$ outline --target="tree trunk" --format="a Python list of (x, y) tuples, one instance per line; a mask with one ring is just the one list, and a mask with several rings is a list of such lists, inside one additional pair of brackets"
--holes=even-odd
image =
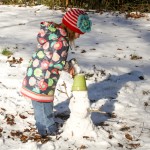
[(66, 0), (66, 7), (68, 7), (69, 1), (70, 0)]

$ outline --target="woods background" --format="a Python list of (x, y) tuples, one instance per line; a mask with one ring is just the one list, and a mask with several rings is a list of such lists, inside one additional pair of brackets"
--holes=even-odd
[(89, 10), (89, 9), (93, 9), (97, 11), (105, 10), (108, 11), (112, 11), (129, 12), (135, 11), (144, 12), (150, 12), (150, 0), (0, 0), (0, 4), (9, 4), (7, 5), (17, 4), (21, 6), (21, 5), (30, 6), (42, 4), (47, 6), (51, 9), (57, 9), (61, 8), (72, 7), (83, 8)]

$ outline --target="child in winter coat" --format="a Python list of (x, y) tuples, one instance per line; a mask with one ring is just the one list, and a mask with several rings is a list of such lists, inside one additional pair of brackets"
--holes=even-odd
[(21, 93), (32, 100), (32, 104), (34, 109), (34, 113), (36, 122), (36, 126), (40, 135), (43, 136), (49, 135), (53, 135), (57, 133), (58, 129), (54, 121), (53, 110), (53, 104), (55, 88), (59, 78), (59, 74), (61, 70), (63, 70), (65, 65), (68, 53), (69, 45), (74, 39), (79, 38), (80, 34), (84, 34), (85, 32), (89, 32), (91, 29), (91, 22), (88, 16), (84, 11), (77, 9), (71, 9), (63, 16), (61, 24), (57, 24), (53, 22), (41, 22), (41, 28), (37, 36), (38, 48), (36, 52), (32, 56), (32, 58), (27, 69), (27, 72), (22, 84)]

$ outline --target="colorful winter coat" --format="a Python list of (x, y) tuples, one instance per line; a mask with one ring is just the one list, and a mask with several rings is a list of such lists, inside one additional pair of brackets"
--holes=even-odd
[(21, 93), (25, 96), (33, 100), (41, 102), (52, 102), (54, 99), (54, 93), (56, 85), (60, 75), (59, 76), (59, 71), (63, 69), (67, 58), (68, 48), (69, 50), (69, 45), (66, 31), (63, 28), (59, 27), (54, 28), (54, 23), (50, 22), (42, 22), (41, 25), (41, 29), (37, 36), (37, 39), (39, 43), (37, 51), (34, 53), (27, 69), (27, 72), (22, 84)]

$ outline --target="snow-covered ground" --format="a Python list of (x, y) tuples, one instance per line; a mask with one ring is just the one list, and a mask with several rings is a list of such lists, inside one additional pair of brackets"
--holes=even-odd
[[(36, 37), (39, 27), (41, 21), (54, 21), (59, 23), (63, 14), (61, 11), (50, 10), (43, 6), (28, 7), (6, 6), (0, 5), (0, 49), (1, 53), (5, 49), (11, 50), (15, 59), (23, 58), (22, 64), (17, 64), (10, 66), (5, 55), (0, 54), (0, 130), (0, 150), (79, 150), (83, 149), (92, 150), (116, 150), (125, 149), (150, 150), (150, 61), (150, 14), (146, 17), (138, 19), (126, 19), (123, 14), (119, 14), (111, 12), (106, 12), (101, 14), (89, 12), (89, 15), (93, 23), (92, 30), (90, 33), (81, 36), (75, 43), (76, 47), (72, 47), (69, 53), (69, 58), (76, 58), (87, 78), (88, 96), (91, 106), (91, 118), (98, 136), (96, 139), (86, 136), (80, 139), (74, 139), (66, 135), (65, 139), (62, 135), (55, 136), (48, 139), (42, 139), (36, 134), (35, 123), (31, 101), (24, 98), (19, 93), (23, 78), (25, 74), (27, 66), (31, 56), (36, 49)], [(72, 94), (71, 91), (73, 80), (67, 73), (63, 72), (59, 81), (55, 95), (55, 112), (56, 120), (61, 126), (61, 130), (63, 130), (70, 113), (69, 108), (69, 100)], [(80, 134), (80, 127), (78, 131)]]

